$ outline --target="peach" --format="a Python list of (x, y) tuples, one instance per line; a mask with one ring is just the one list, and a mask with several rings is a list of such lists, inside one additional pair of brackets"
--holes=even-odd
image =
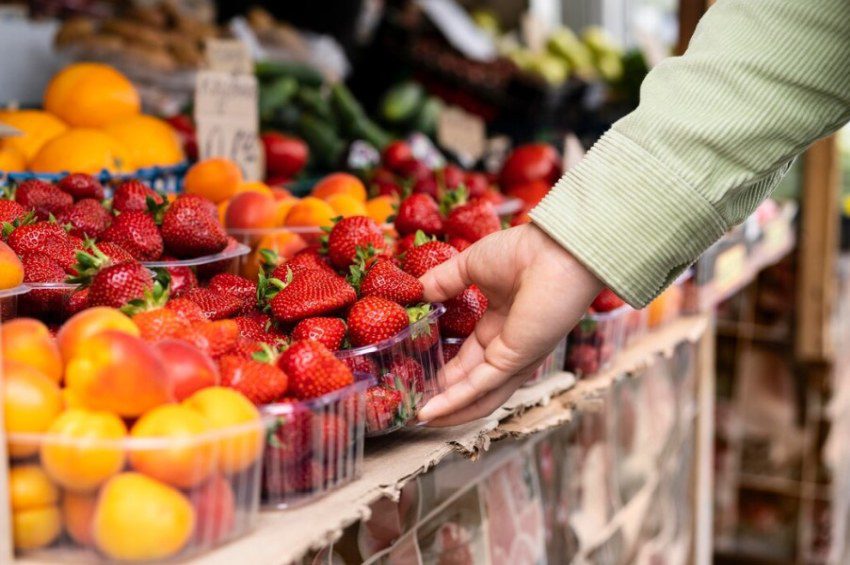
[(390, 217), (396, 214), (397, 199), (391, 196), (383, 195), (374, 198), (368, 201), (365, 206), (367, 215), (380, 225), (388, 222)]
[(347, 194), (355, 198), (361, 202), (365, 202), (367, 197), (366, 187), (358, 177), (348, 173), (332, 173), (322, 178), (315, 186), (312, 192), (312, 196), (321, 199), (325, 199), (333, 194)]
[(88, 408), (110, 411), (127, 418), (138, 417), (148, 410), (171, 400), (166, 369), (159, 355), (149, 344), (140, 338), (117, 331), (106, 331), (92, 337), (85, 342), (86, 348), (78, 351), (70, 358), (66, 367), (66, 384)]
[(235, 229), (251, 229), (270, 228), (276, 226), (276, 202), (270, 195), (252, 191), (246, 191), (238, 194), (231, 199), (225, 214), (225, 227)]
[(275, 225), (278, 226), (283, 226), (290, 211), (299, 201), (299, 199), (293, 197), (289, 198), (275, 200), (276, 204)]
[(92, 527), (96, 506), (97, 498), (95, 494), (85, 494), (66, 491), (63, 495), (62, 506), (61, 504), (62, 515), (66, 530), (74, 541), (78, 544), (87, 547), (94, 546)]
[(3, 323), (0, 333), (0, 349), (4, 359), (18, 362), (36, 369), (58, 383), (62, 381), (63, 367), (62, 358), (57, 344), (46, 325), (36, 319), (20, 318)]
[(61, 354), (66, 363), (80, 351), (89, 349), (88, 340), (98, 334), (108, 330), (117, 331), (134, 336), (140, 336), (138, 327), (134, 324), (130, 318), (116, 309), (105, 307), (95, 307), (81, 312), (73, 316), (62, 326), (57, 335), (57, 339)]
[(184, 341), (173, 339), (165, 339), (154, 344), (154, 348), (159, 354), (166, 369), (166, 374), (172, 398), (179, 402), (190, 396), (196, 391), (206, 387), (218, 385), (220, 380), (218, 368), (211, 358), (205, 353), (194, 346)]
[(270, 190), (272, 195), (274, 199), (279, 201), (282, 200), (292, 199), (295, 198), (291, 192), (285, 188), (281, 187), (271, 187)]
[(227, 537), (233, 530), (235, 523), (235, 507), (234, 494), (229, 482), (221, 476), (214, 476), (197, 490), (190, 493), (190, 499), (195, 509), (196, 517), (195, 541), (204, 545), (215, 545)]
[(306, 197), (297, 202), (290, 210), (287, 215), (284, 223), (286, 226), (299, 227), (331, 227), (333, 224), (333, 219), (338, 216), (337, 212), (326, 202), (314, 197)]
[(266, 184), (260, 181), (243, 181), (237, 188), (237, 194), (244, 192), (255, 192), (266, 195), (271, 196), (272, 194), (271, 188)]
[(5, 243), (0, 240), (0, 290), (9, 289), (18, 286), (23, 282), (24, 276), (24, 269), (20, 260), (12, 249)]
[(298, 234), (286, 231), (272, 233), (262, 236), (257, 243), (242, 268), (244, 276), (254, 281), (258, 275), (262, 259), (261, 250), (267, 249), (276, 252), (283, 262), (290, 258), (300, 251), (308, 247), (308, 243)]
[[(36, 434), (45, 432), (60, 414), (63, 408), (61, 394), (57, 383), (34, 368), (9, 360), (3, 360), (0, 383), (0, 393), (2, 393), (4, 424), (6, 432), (10, 434)], [(26, 457), (38, 452), (38, 442), (26, 439), (9, 443), (9, 454), (14, 458)]]
[(348, 194), (338, 193), (327, 197), (325, 201), (330, 204), (337, 214), (342, 217), (363, 216), (367, 216), (367, 209), (363, 202)]

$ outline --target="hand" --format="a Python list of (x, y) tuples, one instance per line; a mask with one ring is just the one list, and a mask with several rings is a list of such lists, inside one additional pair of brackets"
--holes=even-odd
[(528, 224), (490, 235), (447, 262), (431, 270), (422, 277), (426, 300), (435, 302), (444, 301), (457, 295), (471, 284), (476, 284), (489, 300), (488, 309), (458, 353), (446, 366), (441, 375), (444, 392), (430, 400), (419, 412), (419, 419), (433, 426), (457, 425), (488, 415), (507, 400), (510, 396), (534, 371), (577, 322), (604, 285), (563, 248), (536, 226)]

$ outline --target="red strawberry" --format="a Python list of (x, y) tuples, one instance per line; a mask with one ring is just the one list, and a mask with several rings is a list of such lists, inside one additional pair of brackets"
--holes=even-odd
[(88, 306), (88, 300), (89, 288), (84, 288), (76, 291), (71, 294), (65, 307), (65, 315), (69, 317), (87, 308)]
[(429, 235), (439, 235), (443, 233), (443, 222), (437, 202), (427, 194), (420, 193), (412, 195), (401, 202), (396, 216), (395, 223), (396, 230), (402, 235), (414, 234), (420, 230)]
[(149, 187), (138, 180), (129, 180), (122, 183), (115, 189), (112, 201), (112, 207), (114, 211), (122, 213), (132, 211), (143, 212), (149, 210), (147, 201), (149, 197), (158, 205), (163, 203), (162, 197)]
[(332, 264), (339, 269), (347, 269), (355, 260), (357, 248), (367, 249), (371, 247), (377, 250), (383, 250), (386, 246), (385, 240), (380, 228), (375, 221), (370, 218), (362, 216), (354, 216), (340, 220), (334, 225), (328, 237), (328, 256)]
[(402, 400), (402, 395), (400, 391), (390, 387), (382, 385), (379, 385), (368, 388), (366, 395), (366, 423), (367, 431), (372, 432), (381, 431), (394, 426)]
[(360, 354), (362, 355), (354, 355), (343, 359), (344, 364), (351, 369), (352, 372), (356, 374), (361, 374), (374, 376), (378, 376), (379, 370), (377, 363), (369, 356)]
[(602, 313), (612, 311), (623, 306), (626, 303), (612, 291), (606, 288), (601, 291), (592, 302), (591, 307), (594, 311)]
[(443, 356), (444, 362), (447, 363), (457, 355), (463, 343), (462, 341), (457, 342), (453, 339), (450, 343), (448, 340), (443, 342), (442, 346)]
[(299, 399), (315, 398), (352, 384), (354, 380), (351, 370), (339, 360), (323, 345), (319, 341), (304, 340), (293, 342), (287, 350), (282, 353), (278, 360), (278, 366), (289, 376), (289, 393)]
[(457, 237), (450, 237), (447, 242), (459, 252), (463, 251), (472, 245), (472, 243), (465, 239)]
[[(198, 287), (198, 280), (192, 268), (187, 266), (174, 266), (165, 268), (171, 278), (169, 292), (171, 297), (178, 298), (184, 295), (189, 291)], [(168, 260), (163, 257), (162, 260)]]
[(114, 308), (120, 308), (132, 300), (142, 299), (147, 291), (153, 289), (153, 283), (150, 273), (141, 264), (134, 261), (125, 262), (103, 267), (92, 277), (89, 289), (89, 306), (110, 306)]
[[(133, 256), (128, 251), (118, 244), (110, 242), (98, 242), (96, 247), (101, 253), (107, 257), (114, 263), (129, 261), (133, 260)], [(94, 250), (92, 246), (89, 246), (90, 249)]]
[(28, 210), (35, 210), (38, 219), (46, 220), (51, 214), (55, 214), (63, 208), (73, 204), (73, 198), (68, 194), (62, 191), (54, 185), (37, 179), (23, 181), (15, 190), (15, 199), (21, 206)]
[[(263, 343), (244, 338), (239, 339), (235, 347), (231, 349), (228, 355), (232, 355), (248, 359), (252, 359), (255, 354), (263, 351)], [(239, 317), (233, 320), (239, 325)]]
[(240, 311), (241, 306), (238, 300), (234, 297), (227, 294), (220, 293), (210, 289), (200, 288), (195, 288), (186, 293), (186, 298), (199, 305), (204, 313), (205, 317), (210, 320), (218, 320), (233, 317)]
[(464, 184), (465, 176), (464, 170), (455, 165), (449, 164), (442, 171), (442, 176), (443, 186), (446, 190), (453, 191), (459, 189)]
[(240, 341), (238, 325), (232, 320), (218, 320), (211, 321), (196, 322), (183, 334), (176, 337), (194, 345), (215, 359), (227, 354), (234, 350)]
[(310, 340), (319, 341), (331, 351), (338, 351), (346, 334), (346, 326), (343, 320), (338, 318), (318, 317), (304, 319), (295, 326), (292, 335), (293, 340)]
[(424, 381), (424, 369), (417, 361), (410, 357), (403, 357), (394, 359), (387, 373), (383, 376), (383, 380), (386, 385), (408, 391), (423, 392), (425, 388)]
[(409, 317), (406, 310), (398, 304), (389, 300), (375, 296), (368, 296), (356, 302), (351, 308), (348, 315), (349, 336), (353, 346), (358, 347), (378, 343), (394, 336), (409, 325)]
[(289, 268), (294, 275), (304, 270), (319, 270), (328, 273), (334, 273), (333, 269), (328, 264), (323, 256), (314, 248), (308, 248), (297, 253), (283, 265), (276, 268), (273, 274), (273, 276), (282, 280), (286, 278), (286, 269)]
[[(65, 272), (62, 268), (53, 258), (41, 253), (30, 253), (21, 258), (24, 269), (24, 283), (62, 283), (65, 279)], [(59, 289), (35, 289), (23, 297), (24, 310), (29, 314), (46, 314), (61, 310), (68, 291)]]
[(276, 366), (253, 359), (247, 359), (232, 355), (225, 355), (219, 361), (222, 384), (240, 392), (257, 405), (269, 404), (281, 397), (287, 390), (287, 375)]
[(337, 275), (315, 271), (308, 271), (291, 277), (291, 281), (270, 300), (269, 304), (272, 314), (277, 320), (288, 323), (295, 322), (310, 317), (321, 316), (348, 306), (356, 301), (356, 293), (353, 287), (343, 278)]
[(419, 278), (432, 268), (443, 263), (454, 256), (458, 254), (457, 250), (447, 243), (436, 241), (429, 241), (415, 247), (406, 253), (404, 264), (404, 270), (413, 276)]
[(169, 253), (179, 258), (190, 258), (219, 253), (226, 247), (228, 242), (226, 233), (217, 219), (210, 215), (204, 199), (193, 195), (184, 195), (179, 197), (168, 207), (163, 216), (161, 228), (163, 242)]
[(487, 201), (479, 200), (456, 207), (450, 212), (444, 224), (446, 234), (451, 237), (461, 238), (473, 243), (484, 237), (501, 229), (501, 223), (493, 205)]
[(103, 206), (100, 201), (93, 199), (82, 199), (70, 206), (59, 210), (56, 215), (57, 220), (62, 224), (71, 224), (70, 234), (79, 237), (97, 239), (109, 227), (112, 221), (112, 216)]
[(247, 312), (253, 309), (257, 303), (257, 284), (249, 279), (237, 275), (226, 273), (221, 273), (213, 277), (209, 282), (208, 287), (209, 289), (223, 294), (227, 294), (237, 299), (241, 306), (241, 312)]
[(72, 196), (75, 201), (86, 199), (95, 199), (99, 201), (103, 200), (105, 196), (104, 188), (99, 181), (90, 175), (83, 173), (74, 173), (66, 176), (57, 183), (58, 188)]
[(17, 202), (13, 200), (0, 199), (0, 227), (4, 223), (8, 222), (11, 223), (17, 220), (23, 219), (27, 215), (27, 210)]
[(446, 311), (440, 320), (440, 326), (443, 337), (467, 337), (473, 332), (478, 321), (483, 317), (488, 305), (488, 299), (476, 286), (472, 285), (465, 290), (457, 297), (445, 302)]
[(63, 228), (55, 223), (43, 221), (25, 225), (16, 228), (8, 235), (7, 244), (21, 257), (31, 253), (43, 253), (54, 258), (65, 251), (68, 243), (67, 234)]
[(205, 312), (199, 305), (185, 297), (179, 297), (181, 298), (170, 299), (164, 307), (173, 311), (191, 323), (206, 321), (207, 319)]
[(421, 301), (424, 290), (422, 283), (416, 278), (400, 269), (388, 260), (378, 260), (367, 271), (360, 284), (360, 296), (376, 296), (387, 299), (402, 305), (406, 305)]
[(156, 308), (156, 309), (139, 312), (132, 317), (133, 321), (140, 330), (140, 336), (147, 341), (156, 341), (168, 338), (177, 338), (189, 329), (190, 323), (184, 318), (172, 310), (164, 308)]
[(398, 239), (396, 243), (395, 253), (396, 257), (401, 257), (407, 253), (407, 252), (415, 247), (415, 234), (408, 234)]
[(241, 336), (255, 342), (266, 343), (273, 346), (286, 340), (286, 335), (277, 328), (276, 328), (271, 319), (268, 315), (257, 311), (253, 311), (243, 315), (239, 316), (233, 319), (239, 326)]
[(148, 213), (137, 211), (126, 211), (117, 216), (110, 227), (102, 234), (101, 240), (118, 244), (125, 249), (138, 261), (155, 261), (161, 257), (163, 250), (163, 239), (152, 216)]

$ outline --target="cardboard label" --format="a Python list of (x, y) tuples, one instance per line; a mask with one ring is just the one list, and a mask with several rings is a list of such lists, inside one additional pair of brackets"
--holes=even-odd
[(240, 41), (236, 39), (209, 39), (205, 45), (205, 54), (208, 67), (211, 70), (231, 73), (244, 74), (253, 74), (253, 63), (248, 48)]
[(437, 139), (440, 145), (456, 154), (461, 161), (467, 161), (470, 165), (480, 159), (486, 149), (486, 128), (484, 122), (481, 118), (455, 106), (451, 106), (444, 109), (439, 115), (437, 127)]
[(546, 23), (533, 13), (527, 12), (521, 16), (520, 25), (520, 30), (523, 42), (531, 50), (538, 53), (544, 51), (548, 35), (548, 31)]
[(746, 264), (747, 254), (746, 248), (744, 244), (738, 244), (733, 247), (721, 253), (715, 261), (714, 280), (714, 285), (715, 289), (718, 293), (722, 294), (732, 288), (743, 275)]
[(258, 180), (262, 178), (263, 170), (263, 155), (258, 135), (258, 88), (256, 78), (251, 75), (241, 75), (218, 71), (199, 71), (197, 74), (194, 107), (200, 158), (224, 157), (234, 161), (240, 166), (246, 179), (251, 180)]

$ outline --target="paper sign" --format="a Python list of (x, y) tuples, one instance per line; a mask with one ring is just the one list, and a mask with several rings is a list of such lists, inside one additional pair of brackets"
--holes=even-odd
[(241, 41), (234, 39), (211, 39), (206, 42), (205, 49), (205, 56), (209, 70), (233, 73), (248, 74), (253, 73), (253, 63), (248, 49)]
[(483, 155), (486, 145), (486, 130), (484, 122), (481, 118), (455, 106), (444, 108), (439, 115), (437, 127), (437, 139), (440, 145), (456, 154), (462, 160), (467, 161), (469, 165), (475, 162)]
[(580, 140), (573, 133), (568, 133), (565, 137), (564, 142), (563, 161), (562, 159), (563, 170), (565, 171), (569, 170), (579, 163), (584, 157), (586, 152)]
[(538, 53), (544, 51), (548, 33), (546, 24), (538, 17), (534, 13), (526, 12), (521, 17), (520, 24), (520, 28), (522, 39), (525, 44), (530, 50)]
[(217, 71), (201, 71), (197, 72), (194, 107), (200, 158), (223, 157), (233, 160), (240, 166), (246, 179), (251, 180), (258, 180), (262, 178), (263, 166), (263, 156), (258, 136), (258, 86), (254, 76)]

